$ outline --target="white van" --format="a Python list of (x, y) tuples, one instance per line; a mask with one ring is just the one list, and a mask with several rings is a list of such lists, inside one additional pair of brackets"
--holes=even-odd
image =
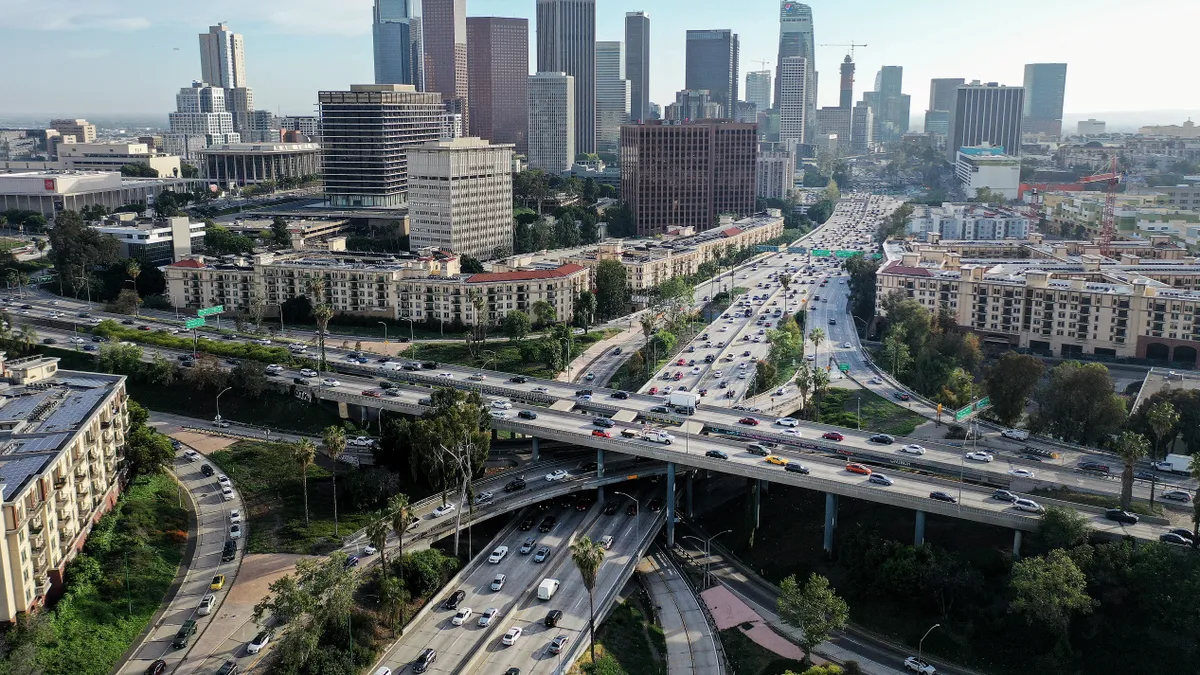
[(550, 600), (561, 585), (558, 579), (547, 578), (542, 581), (538, 588), (538, 596), (539, 600)]

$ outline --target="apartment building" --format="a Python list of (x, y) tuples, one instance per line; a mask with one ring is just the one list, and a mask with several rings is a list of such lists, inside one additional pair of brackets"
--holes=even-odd
[(0, 360), (6, 380), (0, 386), (0, 506), (4, 521), (4, 544), (0, 549), (0, 621), (9, 622), (43, 604), (48, 596), (62, 591), (64, 569), (81, 548), (93, 525), (115, 505), (120, 488), (125, 437), (129, 424), (124, 376), (58, 370), (58, 358), (36, 356), (5, 362), (1, 353)]
[[(480, 319), (496, 325), (513, 309), (529, 312), (537, 301), (548, 301), (555, 309), (558, 320), (571, 320), (577, 295), (588, 288), (588, 272), (584, 267), (570, 264), (498, 273), (460, 274), (460, 260), (454, 255), (427, 249), (410, 258), (329, 252), (321, 253), (258, 254), (251, 258), (215, 259), (199, 256), (163, 267), (170, 299), (176, 307), (195, 308), (218, 305), (245, 311), (258, 298), (267, 306), (266, 316), (278, 316), (281, 303), (306, 294), (306, 282), (311, 276), (325, 278), (326, 299), (336, 314), (394, 319), (405, 319), (432, 324), (474, 325)], [(477, 297), (485, 298), (483, 310), (477, 310), (472, 300)]]
[(942, 239), (961, 240), (999, 240), (1009, 238), (1025, 240), (1035, 225), (1029, 217), (1013, 209), (982, 204), (944, 203), (940, 206), (917, 205), (906, 222), (906, 232), (911, 235), (927, 236), (931, 233), (937, 233)]

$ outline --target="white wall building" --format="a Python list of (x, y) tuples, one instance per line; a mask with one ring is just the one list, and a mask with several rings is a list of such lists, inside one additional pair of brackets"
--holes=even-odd
[(596, 45), (596, 135), (597, 151), (615, 152), (619, 149), (620, 127), (630, 122), (631, 84), (625, 73), (625, 55), (624, 44), (620, 41), (598, 41)]
[(906, 222), (906, 232), (911, 235), (923, 236), (933, 233), (945, 240), (980, 240), (1027, 239), (1033, 228), (1032, 220), (1016, 210), (975, 203), (944, 203), (939, 207), (916, 205), (912, 214)]
[(808, 107), (807, 79), (809, 71), (807, 60), (803, 57), (796, 56), (783, 58), (780, 64), (780, 72), (778, 84), (778, 94), (776, 102), (780, 112), (780, 141), (788, 144), (789, 148), (799, 143), (806, 143), (806, 128), (811, 121), (807, 119)]
[(115, 237), (121, 245), (121, 258), (133, 258), (150, 265), (166, 265), (202, 250), (206, 224), (202, 221), (191, 221), (186, 215), (155, 220), (149, 219), (137, 219), (135, 214), (127, 213), (112, 217), (91, 227), (98, 232)]
[(786, 150), (764, 150), (760, 148), (757, 159), (756, 178), (757, 187), (756, 192), (758, 197), (766, 199), (785, 199), (792, 190), (794, 182), (795, 168), (795, 156), (793, 152)]
[(510, 144), (493, 145), (479, 138), (465, 137), (431, 142), (409, 149), (409, 182), (410, 249), (430, 247), (480, 259), (492, 259), (498, 249), (502, 252), (511, 250), (513, 238), (511, 158), (514, 146)]
[(560, 72), (541, 72), (529, 77), (529, 104), (528, 163), (530, 168), (542, 169), (550, 173), (560, 173), (570, 167), (576, 154), (575, 137), (575, 78)]
[(1102, 120), (1098, 120), (1094, 118), (1090, 118), (1087, 120), (1081, 120), (1077, 122), (1077, 133), (1080, 135), (1101, 135), (1106, 133), (1106, 122)]
[(987, 145), (961, 148), (957, 152), (956, 174), (968, 197), (974, 198), (980, 189), (986, 189), (1001, 196), (1008, 201), (1018, 199), (1020, 184), (1020, 159), (1014, 156), (1006, 155), (1003, 149)]
[(190, 160), (198, 149), (216, 144), (240, 143), (240, 135), (234, 131), (233, 116), (225, 108), (225, 90), (197, 81), (189, 87), (182, 88), (177, 95), (177, 111), (169, 114), (170, 133), (164, 135), (164, 147), (170, 153)]

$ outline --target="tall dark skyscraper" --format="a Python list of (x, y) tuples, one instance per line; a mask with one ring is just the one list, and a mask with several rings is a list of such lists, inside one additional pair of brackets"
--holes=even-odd
[(783, 64), (785, 58), (798, 56), (805, 58), (808, 70), (805, 79), (806, 87), (805, 118), (809, 133), (815, 133), (817, 90), (817, 76), (815, 68), (815, 46), (813, 17), (811, 7), (804, 4), (787, 0), (780, 0), (780, 34), (775, 87), (775, 105), (780, 106)]
[(929, 104), (927, 109), (937, 111), (949, 111), (953, 109), (956, 97), (956, 88), (965, 84), (965, 78), (936, 78), (931, 79)]
[(1061, 136), (1067, 64), (1063, 63), (1025, 64), (1024, 79), (1025, 94), (1023, 112), (1023, 130), (1027, 132)]
[(903, 68), (899, 66), (882, 66), (876, 77), (874, 95), (868, 100), (873, 109), (873, 121), (874, 125), (873, 140), (880, 143), (896, 142), (908, 131), (910, 118), (910, 97), (901, 91), (902, 87)]
[(840, 83), (840, 88), (839, 107), (849, 109), (853, 108), (855, 65), (850, 55), (846, 55), (840, 69), (841, 78)]
[(420, 31), (420, 22), (413, 26), (413, 15), (410, 0), (375, 0), (373, 15), (373, 39), (375, 84), (417, 84), (414, 80), (413, 45), (414, 39), (413, 30)]
[(630, 83), (630, 119), (635, 121), (650, 119), (649, 93), (650, 36), (650, 18), (647, 12), (627, 12), (625, 19), (625, 75)]
[(977, 146), (985, 143), (1004, 148), (1006, 154), (1019, 155), (1021, 148), (1022, 126), (1022, 114), (1026, 93), (1024, 87), (1007, 87), (994, 82), (984, 84), (974, 81), (970, 84), (956, 87), (956, 99), (950, 120), (946, 154), (948, 161), (956, 161), (958, 148), (966, 146)]
[(732, 118), (734, 102), (738, 100), (739, 69), (738, 65), (739, 53), (738, 37), (729, 30), (687, 30), (686, 44), (685, 87), (689, 90), (708, 90), (712, 100), (721, 105), (723, 117)]
[(528, 20), (523, 18), (468, 17), (466, 21), (468, 54), (469, 108), (472, 134), (498, 144), (514, 144), (517, 153), (527, 153), (529, 60), (528, 55)]
[(466, 0), (422, 0), (425, 60), (425, 91), (441, 93), (449, 111), (463, 114), (464, 133), (469, 129), (467, 53)]
[(537, 39), (537, 72), (561, 72), (574, 77), (575, 153), (594, 153), (596, 147), (595, 68), (595, 32), (596, 10), (595, 0), (538, 0), (536, 21)]

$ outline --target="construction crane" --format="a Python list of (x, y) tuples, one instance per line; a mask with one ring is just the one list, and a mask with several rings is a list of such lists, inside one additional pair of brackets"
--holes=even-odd
[(1078, 182), (1084, 184), (1103, 183), (1105, 193), (1105, 203), (1101, 221), (1101, 253), (1106, 256), (1110, 255), (1111, 244), (1115, 234), (1115, 208), (1117, 188), (1122, 179), (1121, 175), (1117, 170), (1117, 159), (1115, 155), (1110, 159), (1109, 172), (1080, 178)]
[(835, 43), (829, 43), (818, 45), (824, 47), (828, 46), (843, 47), (849, 47), (850, 49), (849, 54), (852, 60), (854, 57), (854, 49), (857, 47), (866, 47), (869, 45), (865, 43), (852, 43), (841, 44)]

